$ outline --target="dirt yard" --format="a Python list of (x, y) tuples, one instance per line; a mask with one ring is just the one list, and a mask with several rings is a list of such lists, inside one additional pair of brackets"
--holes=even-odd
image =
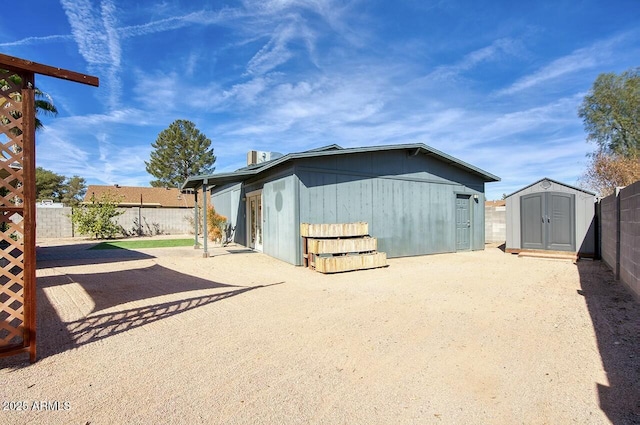
[(215, 424), (623, 424), (640, 423), (640, 307), (600, 263), (518, 258), (493, 247), (477, 252), (392, 259), (388, 268), (326, 276), (238, 247), (213, 249), (215, 256), (207, 259), (191, 248), (153, 249), (142, 251), (86, 251), (86, 245), (38, 247), (38, 362), (30, 366), (26, 355), (0, 359), (0, 424), (132, 424), (136, 423)]

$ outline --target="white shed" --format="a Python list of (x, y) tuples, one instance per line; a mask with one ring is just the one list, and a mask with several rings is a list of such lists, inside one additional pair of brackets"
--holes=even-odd
[(523, 251), (563, 251), (575, 253), (583, 257), (595, 257), (596, 246), (595, 194), (548, 178), (544, 178), (513, 193), (506, 198), (506, 252), (516, 253)]

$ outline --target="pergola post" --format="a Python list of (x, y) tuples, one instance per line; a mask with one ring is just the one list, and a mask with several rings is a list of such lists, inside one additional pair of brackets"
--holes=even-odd
[(198, 198), (198, 193), (197, 189), (195, 190), (194, 191), (194, 249), (199, 249), (200, 245), (198, 241), (199, 223), (199, 214), (198, 209), (199, 211)]
[(209, 257), (208, 246), (208, 236), (207, 231), (208, 233), (207, 216), (207, 190), (208, 180), (204, 178), (202, 187), (203, 197), (203, 202), (202, 200), (203, 206), (203, 258)]
[(35, 125), (35, 73), (90, 85), (98, 86), (98, 78), (5, 55), (0, 53), (0, 78), (3, 82), (0, 91), (0, 148), (2, 159), (0, 163), (0, 265), (3, 281), (0, 287), (0, 357), (28, 352), (31, 363), (36, 361), (36, 236), (35, 177), (36, 166)]
[[(23, 179), (24, 185), (23, 189), (24, 251), (24, 258), (25, 264), (33, 263), (33, 267), (26, 266), (23, 271), (24, 275), (24, 294), (25, 300), (36, 299), (36, 270), (35, 266), (36, 258), (36, 229), (35, 190), (35, 174), (36, 170), (35, 157), (35, 107), (34, 73), (24, 74), (22, 91), (23, 107), (22, 117), (23, 123)], [(29, 356), (31, 364), (36, 361), (36, 344), (31, 342), (36, 340), (36, 303), (24, 302), (25, 326), (24, 343), (29, 346)]]

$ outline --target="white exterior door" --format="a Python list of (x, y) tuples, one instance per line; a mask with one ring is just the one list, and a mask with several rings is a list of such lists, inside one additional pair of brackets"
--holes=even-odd
[(248, 234), (247, 232), (248, 241), (247, 246), (258, 251), (262, 251), (263, 247), (262, 229), (263, 217), (262, 200), (261, 191), (260, 191), (247, 194), (247, 204), (246, 208), (247, 214), (247, 224)]

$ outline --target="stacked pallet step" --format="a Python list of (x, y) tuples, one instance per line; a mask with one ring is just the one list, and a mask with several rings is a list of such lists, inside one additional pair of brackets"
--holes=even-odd
[(303, 240), (303, 265), (322, 273), (333, 273), (382, 267), (387, 266), (386, 253), (377, 251), (377, 239), (369, 236), (368, 223), (365, 222), (330, 224), (315, 224), (301, 223), (301, 233)]

